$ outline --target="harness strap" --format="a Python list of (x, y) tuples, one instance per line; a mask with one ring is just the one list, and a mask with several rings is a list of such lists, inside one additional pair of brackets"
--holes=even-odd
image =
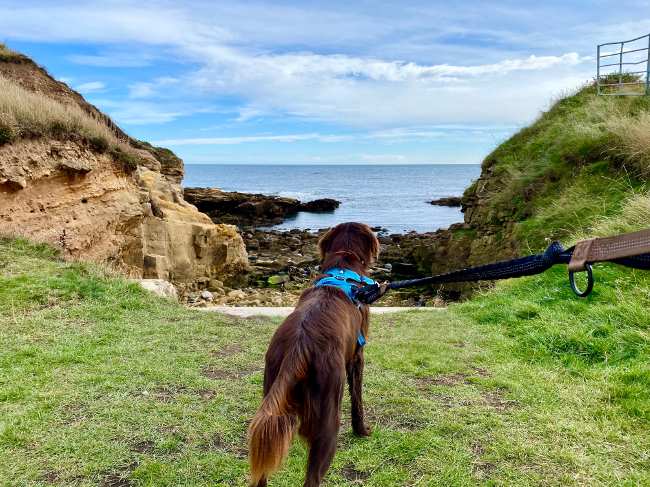
[[(356, 305), (360, 307), (362, 303), (357, 298), (357, 291), (367, 286), (371, 286), (377, 283), (368, 277), (359, 275), (355, 272), (348, 269), (333, 268), (323, 272), (324, 276), (314, 283), (314, 287), (334, 287), (339, 289), (344, 292), (347, 297)], [(362, 347), (366, 345), (367, 341), (361, 330), (359, 330), (357, 338), (357, 343)]]

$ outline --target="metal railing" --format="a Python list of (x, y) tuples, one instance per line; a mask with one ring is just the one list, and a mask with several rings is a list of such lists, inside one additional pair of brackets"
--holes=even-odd
[[(596, 82), (598, 95), (619, 96), (631, 96), (650, 95), (650, 33), (630, 40), (605, 43), (597, 46), (597, 71)], [(645, 70), (624, 71), (624, 66), (641, 66), (645, 65)], [(603, 53), (603, 46), (619, 46), (616, 51)], [(606, 58), (615, 58), (617, 62), (611, 62), (607, 59), (603, 65), (601, 60)], [(632, 61), (628, 61), (633, 53), (638, 53)], [(610, 72), (603, 72), (603, 68), (611, 68)], [(631, 49), (626, 49), (630, 44), (634, 44)]]

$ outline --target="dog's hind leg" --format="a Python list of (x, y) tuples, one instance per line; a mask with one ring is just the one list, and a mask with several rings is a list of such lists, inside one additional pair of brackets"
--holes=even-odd
[(347, 377), (351, 401), (351, 415), (353, 432), (358, 436), (366, 437), (370, 435), (370, 430), (366, 425), (364, 419), (364, 413), (362, 397), (362, 387), (364, 363), (363, 348), (359, 347), (351, 361), (347, 367)]
[[(306, 479), (304, 485), (306, 487), (319, 487), (333, 459), (336, 449), (337, 434), (340, 426), (340, 410), (343, 392), (344, 380), (343, 376), (338, 374), (327, 375), (323, 374), (324, 380), (317, 385), (316, 393), (307, 398), (307, 406), (310, 410), (307, 416), (309, 423), (301, 425), (301, 431), (309, 444), (309, 454)], [(311, 389), (308, 394), (315, 390)]]

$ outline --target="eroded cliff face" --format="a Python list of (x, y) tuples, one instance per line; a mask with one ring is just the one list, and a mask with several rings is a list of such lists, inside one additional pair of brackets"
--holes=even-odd
[(25, 237), (49, 243), (60, 248), (64, 257), (110, 263), (132, 277), (168, 279), (186, 289), (199, 288), (215, 278), (227, 281), (247, 269), (248, 260), (244, 243), (234, 226), (214, 224), (209, 217), (184, 200), (180, 185), (183, 175), (183, 162), (170, 151), (129, 138), (107, 117), (64, 84), (55, 80), (25, 57), (20, 63), (0, 62), (0, 75), (11, 80), (32, 91), (44, 94), (62, 103), (78, 104), (83, 110), (107, 124), (119, 138), (129, 144), (136, 165), (127, 168), (109, 152), (96, 147), (73, 134), (64, 134), (56, 139), (39, 137), (22, 138), (0, 146), (0, 234)]

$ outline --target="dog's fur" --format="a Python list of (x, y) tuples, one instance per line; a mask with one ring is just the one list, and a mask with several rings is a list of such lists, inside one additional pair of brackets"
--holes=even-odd
[[(357, 307), (341, 290), (330, 287), (311, 288), (303, 292), (295, 310), (286, 319), (273, 336), (265, 358), (264, 399), (249, 428), (249, 451), (251, 470), (251, 486), (266, 487), (268, 476), (279, 468), (287, 454), (296, 428), (309, 445), (309, 459), (304, 487), (319, 486), (334, 456), (346, 372), (351, 397), (352, 425), (354, 433), (360, 436), (369, 436), (369, 429), (365, 426), (362, 399), (363, 349), (357, 342), (359, 330), (367, 337), (368, 329), (368, 306)], [(328, 231), (319, 241), (321, 268), (325, 270), (336, 267), (350, 269), (362, 275), (366, 274), (368, 265), (378, 257), (379, 242), (368, 226), (360, 223), (343, 223)]]

